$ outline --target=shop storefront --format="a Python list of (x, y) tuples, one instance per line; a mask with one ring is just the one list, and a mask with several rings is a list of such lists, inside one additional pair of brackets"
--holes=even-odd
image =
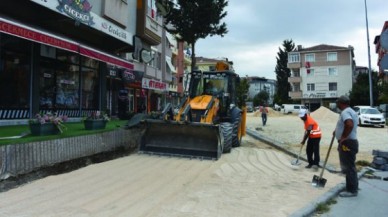
[(148, 107), (146, 108), (147, 112), (156, 111), (161, 111), (164, 107), (166, 103), (166, 97), (168, 93), (167, 87), (167, 83), (147, 78), (143, 78), (142, 81), (142, 87), (145, 94), (143, 95), (147, 96), (146, 100), (147, 100), (145, 105)]
[(113, 95), (114, 90), (119, 90), (120, 81), (113, 78), (108, 80), (110, 71), (108, 64), (114, 66), (122, 71), (133, 69), (133, 65), (127, 61), (74, 41), (10, 20), (0, 18), (0, 119), (27, 119), (39, 112), (55, 112), (72, 117), (82, 117), (87, 112), (112, 108), (113, 97), (109, 99), (106, 95)]

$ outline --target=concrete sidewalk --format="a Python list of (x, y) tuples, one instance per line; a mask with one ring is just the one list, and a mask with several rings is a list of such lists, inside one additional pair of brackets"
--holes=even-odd
[(377, 216), (387, 216), (388, 212), (388, 181), (383, 180), (383, 178), (388, 178), (388, 171), (377, 171), (373, 174), (378, 178), (368, 178), (362, 177), (359, 182), (359, 192), (357, 197), (347, 198), (337, 197), (334, 199), (338, 202), (330, 206), (330, 212), (320, 215), (323, 217), (327, 217), (350, 216), (354, 217)]

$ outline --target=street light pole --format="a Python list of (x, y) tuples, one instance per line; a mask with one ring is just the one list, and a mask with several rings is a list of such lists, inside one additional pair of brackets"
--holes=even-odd
[(367, 37), (368, 55), (369, 73), (369, 83), (370, 101), (370, 106), (373, 106), (373, 96), (372, 83), (372, 79), (371, 62), (370, 48), (369, 35), (368, 22), (367, 9), (367, 5), (366, 0), (364, 0), (365, 5), (365, 9), (366, 25)]

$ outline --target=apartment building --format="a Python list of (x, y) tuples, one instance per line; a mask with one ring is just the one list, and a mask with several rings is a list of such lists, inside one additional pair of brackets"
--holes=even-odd
[(166, 99), (166, 103), (170, 103), (174, 106), (178, 106), (180, 103), (183, 96), (184, 88), (184, 76), (189, 72), (188, 68), (190, 67), (191, 63), (191, 57), (190, 53), (188, 49), (187, 43), (180, 41), (176, 40), (174, 36), (168, 33), (166, 33), (168, 44), (170, 46), (166, 46), (166, 50), (171, 49), (171, 57), (169, 57), (170, 52), (166, 52), (166, 59), (168, 70), (171, 70), (172, 76), (171, 82), (169, 82), (168, 89), (168, 93)]
[(375, 45), (375, 51), (378, 55), (377, 66), (378, 64), (379, 70), (379, 77), (384, 79), (383, 80), (388, 83), (388, 21), (386, 21), (383, 26), (381, 34), (375, 37), (374, 43)]
[(216, 59), (203, 57), (196, 57), (196, 64), (197, 70), (208, 71), (213, 71), (217, 68), (216, 67), (217, 62), (222, 61), (227, 61), (232, 68), (230, 69), (233, 70), (233, 62), (228, 60), (227, 58), (220, 58)]
[(256, 95), (262, 91), (266, 91), (268, 93), (269, 97), (268, 101), (268, 105), (273, 105), (274, 100), (274, 96), (276, 92), (276, 80), (272, 79), (268, 79), (263, 77), (258, 77), (255, 76), (251, 77), (247, 77), (250, 86), (248, 92), (248, 98), (252, 100)]
[(352, 87), (355, 68), (354, 54), (352, 46), (344, 47), (322, 44), (304, 49), (300, 44), (295, 51), (289, 52), (288, 57), (288, 62), (287, 66), (291, 71), (291, 76), (287, 79), (291, 86), (291, 90), (289, 93), (289, 97), (294, 100), (300, 100), (302, 104), (306, 105), (313, 111), (323, 105), (329, 107), (330, 103), (334, 103), (339, 96), (348, 94)]

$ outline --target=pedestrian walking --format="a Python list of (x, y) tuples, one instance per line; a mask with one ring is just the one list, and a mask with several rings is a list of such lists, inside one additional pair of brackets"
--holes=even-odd
[(357, 172), (355, 164), (356, 159), (356, 155), (358, 152), (359, 145), (357, 137), (358, 116), (356, 112), (350, 107), (350, 101), (349, 97), (343, 95), (338, 98), (336, 102), (337, 106), (341, 111), (336, 127), (335, 131), (333, 132), (338, 142), (338, 148), (340, 164), (342, 172), (346, 177), (346, 187), (345, 191), (341, 192), (338, 196), (345, 197), (353, 197), (357, 196), (358, 192), (358, 179)]
[(262, 125), (265, 126), (267, 121), (268, 108), (264, 105), (262, 106), (260, 106), (260, 110), (262, 119)]
[(304, 123), (304, 128), (305, 130), (303, 138), (301, 145), (303, 146), (307, 139), (306, 153), (308, 161), (308, 166), (307, 164), (306, 168), (316, 167), (317, 168), (321, 166), (319, 165), (320, 159), (320, 142), (322, 134), (321, 130), (317, 122), (308, 114), (306, 109), (300, 109), (299, 112), (299, 116)]

